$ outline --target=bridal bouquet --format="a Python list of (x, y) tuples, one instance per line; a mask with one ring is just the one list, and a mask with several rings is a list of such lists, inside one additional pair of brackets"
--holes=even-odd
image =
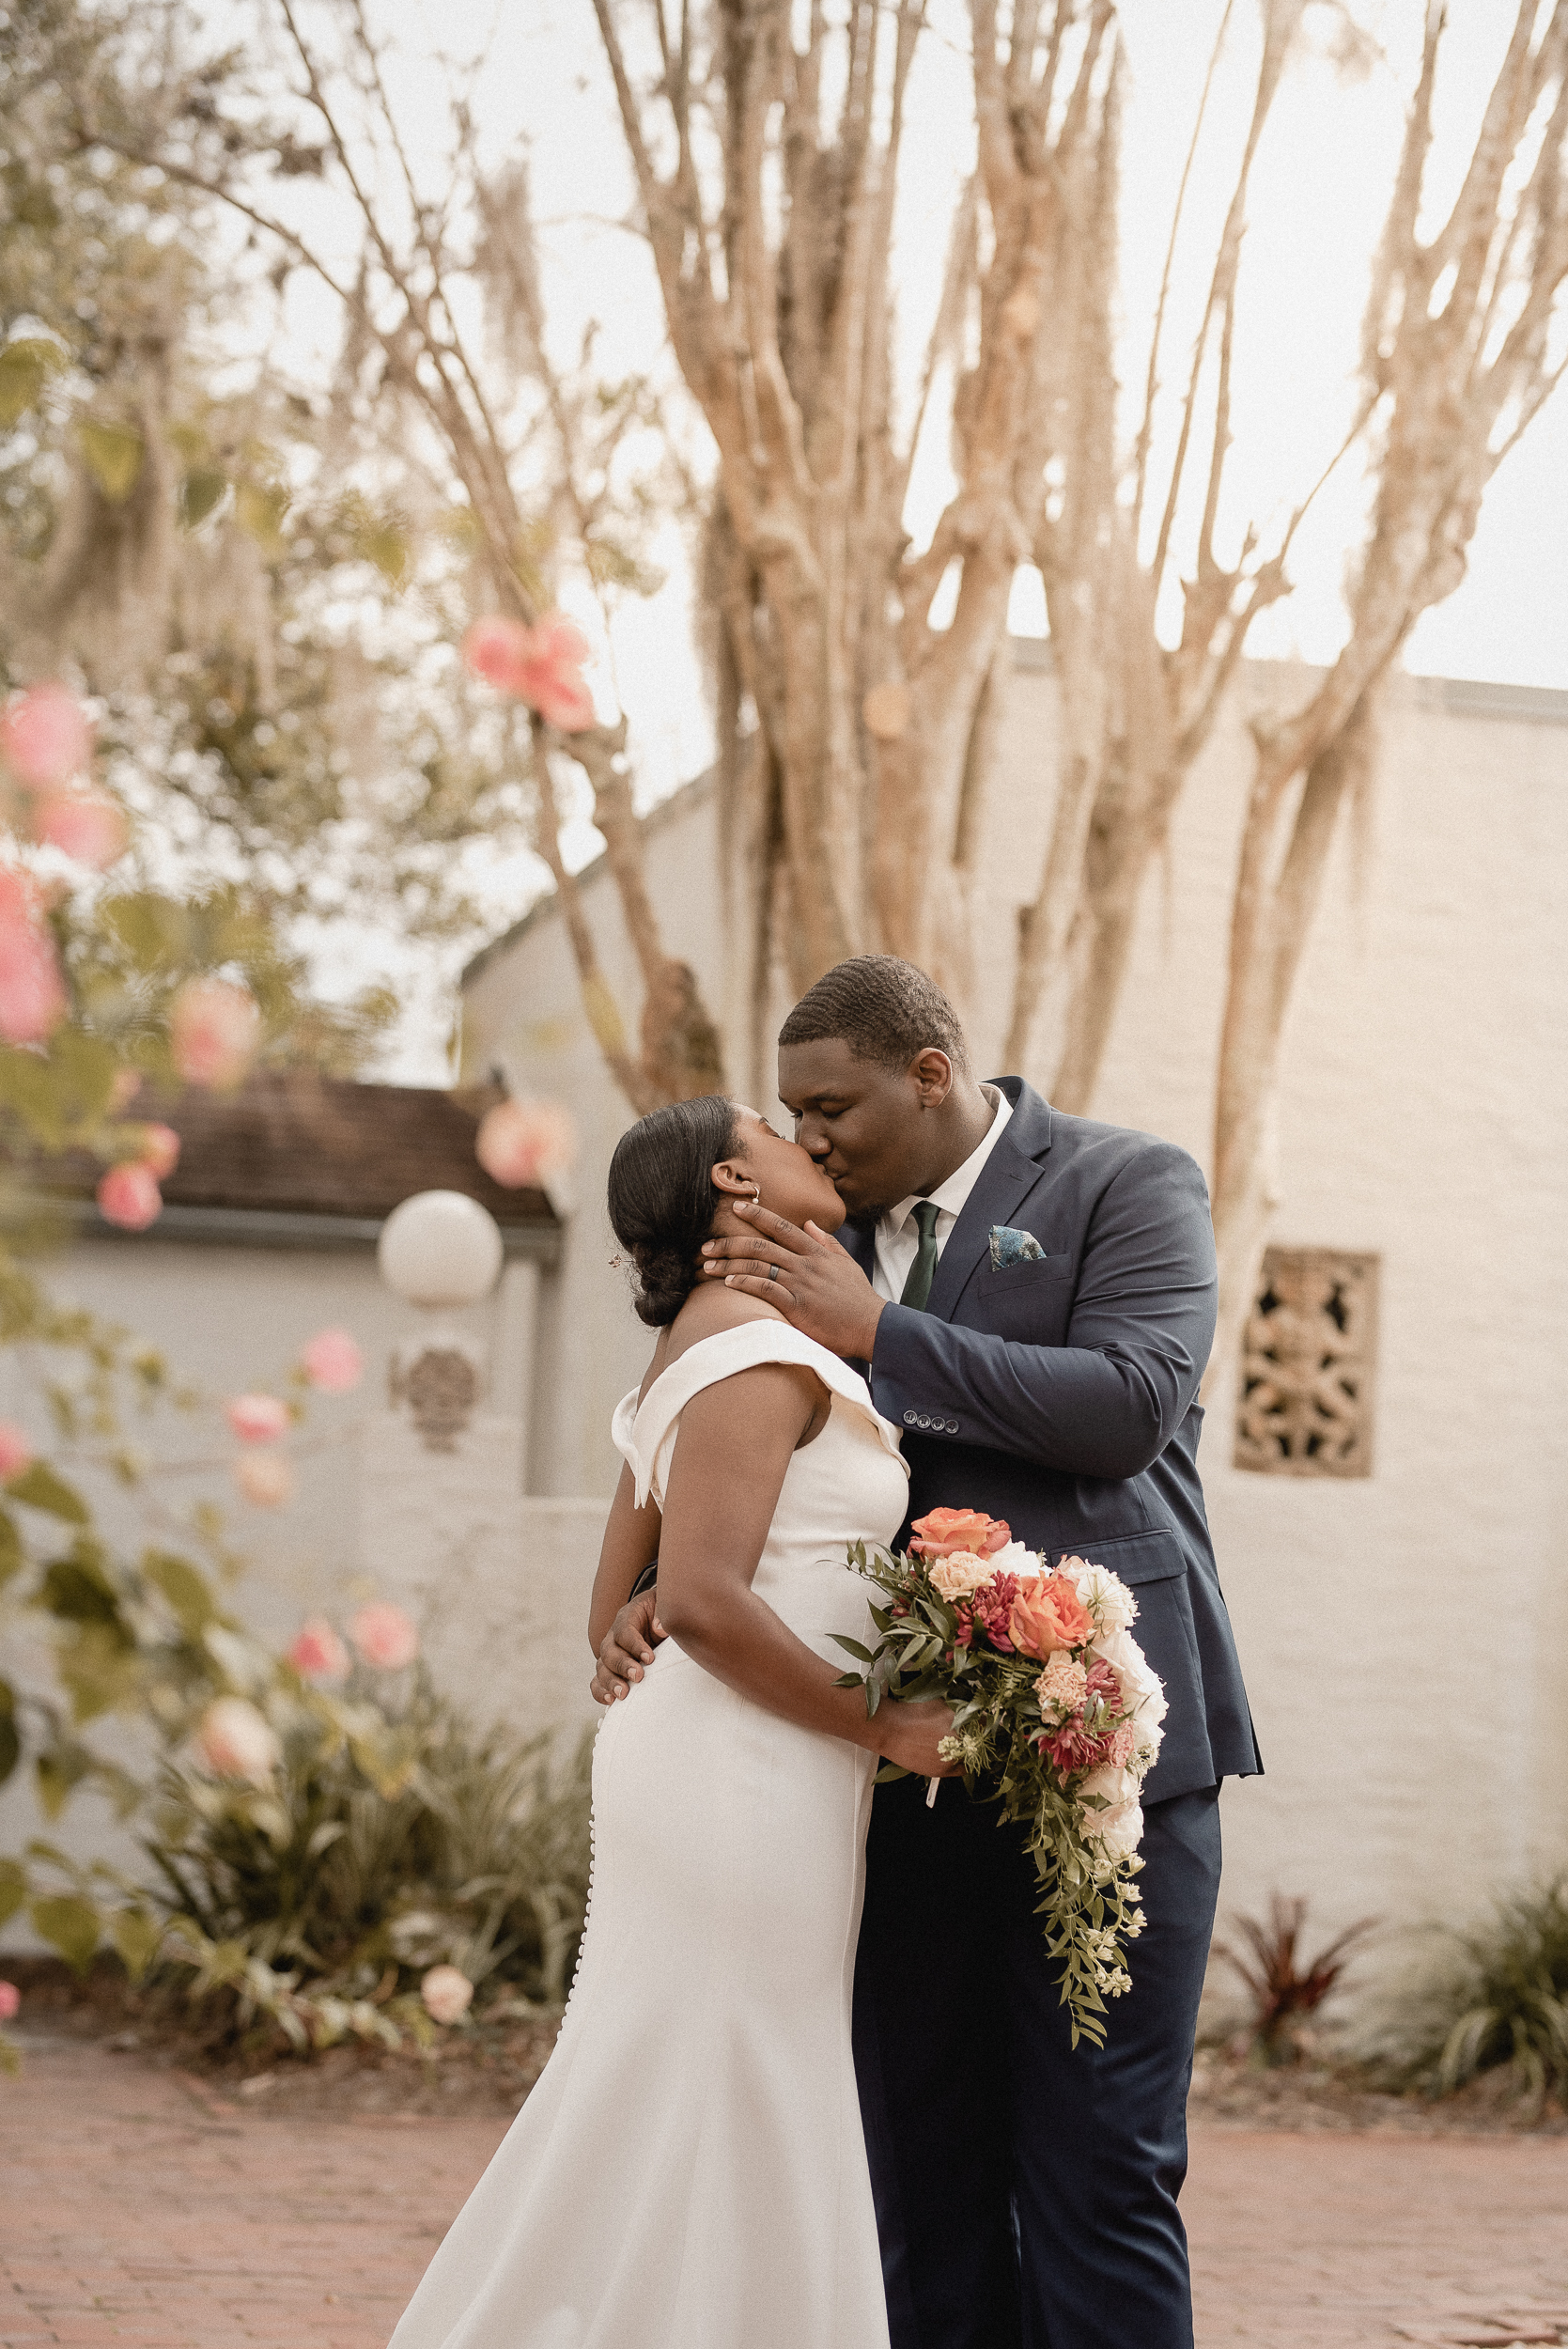
[[(1141, 1786), (1157, 1753), (1166, 1707), (1163, 1688), (1130, 1632), (1139, 1611), (1131, 1591), (1109, 1570), (1072, 1556), (1048, 1573), (1042, 1558), (1011, 1538), (1009, 1526), (980, 1512), (938, 1508), (917, 1522), (907, 1554), (850, 1545), (849, 1563), (885, 1595), (870, 1609), (879, 1637), (874, 1652), (846, 1637), (836, 1641), (867, 1669), (843, 1675), (839, 1686), (863, 1685), (869, 1715), (883, 1700), (939, 1698), (955, 1707), (953, 1730), (939, 1750), (992, 1790), (1005, 1818), (1024, 1824), (1038, 1876), (1048, 1956), (1063, 1961), (1061, 1996), (1070, 2011), (1072, 2037), (1104, 2045), (1106, 2001), (1132, 1986), (1124, 1947), (1143, 1929), (1133, 1880), (1142, 1867)], [(890, 1764), (878, 1781), (908, 1774)]]

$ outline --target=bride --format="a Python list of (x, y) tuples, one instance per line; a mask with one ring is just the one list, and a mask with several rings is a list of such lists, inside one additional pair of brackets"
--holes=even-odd
[(860, 1688), (838, 1689), (833, 1633), (865, 1635), (865, 1589), (844, 1562), (847, 1541), (891, 1542), (905, 1517), (907, 1476), (895, 1430), (874, 1410), (865, 1382), (766, 1303), (696, 1278), (702, 1240), (745, 1230), (732, 1203), (758, 1197), (793, 1222), (836, 1231), (845, 1210), (827, 1174), (754, 1112), (715, 1096), (656, 1111), (622, 1137), (609, 1174), (610, 1220), (639, 1277), (638, 1314), (660, 1332), (643, 1388), (621, 1403), (613, 1426), (624, 1466), (595, 1582), (590, 1636), (595, 1650), (643, 1569), (656, 1559), (662, 1642), (643, 1676), (600, 1725), (593, 1769), (595, 1856), (590, 1918), (558, 2046), (492, 2163), (446, 2237), (396, 2330), (392, 2349), (885, 2349), (889, 2333), (850, 2042), (850, 2002), (871, 1782), (878, 1754), (925, 1775), (950, 1774), (936, 1749), (952, 1718), (939, 1703), (884, 1707), (868, 1722)]

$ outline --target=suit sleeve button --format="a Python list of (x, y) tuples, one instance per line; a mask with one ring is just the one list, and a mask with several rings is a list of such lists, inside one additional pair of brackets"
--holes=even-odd
[(904, 1415), (904, 1422), (906, 1425), (912, 1427), (917, 1424), (917, 1415), (913, 1409), (907, 1409)]
[(950, 1420), (947, 1423), (947, 1432), (955, 1436), (960, 1432), (959, 1423)]

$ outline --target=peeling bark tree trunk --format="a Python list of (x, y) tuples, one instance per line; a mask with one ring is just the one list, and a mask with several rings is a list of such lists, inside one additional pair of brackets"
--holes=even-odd
[[(800, 989), (846, 954), (882, 948), (919, 961), (963, 996), (971, 849), (991, 765), (984, 740), (987, 690), (1002, 648), (1012, 578), (1030, 553), (1054, 427), (1056, 342), (1071, 303), (1101, 298), (1071, 249), (1081, 184), (1113, 182), (1117, 72), (1111, 0), (1017, 8), (1003, 38), (993, 0), (972, 0), (978, 179), (960, 208), (914, 428), (901, 446), (892, 432), (889, 257), (905, 100), (924, 0), (852, 0), (836, 33), (817, 8), (795, 24), (785, 0), (719, 0), (709, 37), (687, 1), (638, 14), (615, 0), (595, 0), (680, 366), (716, 437), (721, 495), (736, 554), (725, 624), (761, 738), (747, 767), (743, 886), (765, 930), (783, 889), (779, 946), (791, 983)], [(919, 428), (951, 369), (956, 491), (925, 551), (907, 553), (902, 516)], [(723, 134), (712, 167), (692, 126), (700, 96)], [(952, 625), (934, 630), (931, 607), (952, 566), (959, 572)], [(823, 86), (835, 39), (845, 66), (842, 101), (830, 122)]]

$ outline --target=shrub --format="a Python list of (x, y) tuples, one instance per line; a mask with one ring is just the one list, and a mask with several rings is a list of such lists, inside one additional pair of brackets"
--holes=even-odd
[[(144, 1846), (157, 1873), (153, 1896), (177, 1933), (194, 1927), (202, 1944), (238, 1951), (319, 1994), (390, 2001), (436, 1963), (455, 1966), (476, 1986), (493, 1978), (550, 2006), (562, 2003), (582, 1922), (587, 1890), (587, 1738), (566, 1771), (551, 1772), (547, 1737), (520, 1741), (477, 1733), (418, 1669), (400, 1701), (378, 1690), (382, 1735), (404, 1758), (396, 1779), (380, 1789), (366, 1781), (350, 1748), (304, 1705), (282, 1727), (282, 1762), (261, 1795), (178, 1762), (166, 1765)], [(351, 1682), (340, 1703), (352, 1719), (359, 1693)]]
[(1257, 2060), (1268, 2064), (1297, 2060), (1301, 2052), (1304, 2018), (1316, 2012), (1343, 1977), (1352, 1947), (1373, 1929), (1374, 1920), (1362, 1920), (1349, 1927), (1310, 1960), (1301, 1955), (1300, 1941), (1308, 1905), (1303, 1898), (1286, 1899), (1276, 1893), (1271, 1897), (1268, 1920), (1240, 1919), (1236, 1925), (1243, 1949), (1217, 1942), (1214, 1955), (1233, 1968), (1247, 1987), (1251, 2001), (1250, 2047)]
[(1506, 2069), (1514, 2092), (1539, 2109), (1549, 2093), (1568, 2103), (1568, 1874), (1498, 1902), (1490, 1920), (1470, 1931), (1452, 1933), (1452, 1957), (1418, 2000), (1407, 2034), (1406, 2077), (1432, 2093), (1449, 2094), (1483, 2072)]

